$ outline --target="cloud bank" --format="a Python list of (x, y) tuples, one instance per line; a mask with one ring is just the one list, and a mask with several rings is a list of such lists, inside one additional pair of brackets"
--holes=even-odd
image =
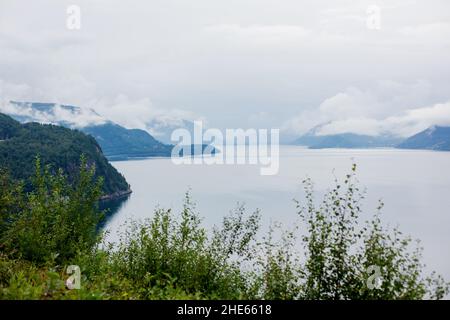
[(1, 0), (0, 5), (0, 100), (52, 102), (95, 109), (101, 115), (128, 127), (145, 128), (147, 121), (163, 125), (180, 122), (184, 118), (206, 118), (211, 127), (224, 128), (284, 128), (286, 133), (299, 134), (318, 124), (330, 123), (322, 129), (336, 133), (345, 127), (373, 134), (388, 130), (404, 134), (429, 123), (428, 116), (420, 113), (425, 118), (410, 126), (407, 121), (415, 109), (431, 109), (450, 100), (450, 14), (450, 2), (439, 0), (422, 1), (382, 0), (375, 1), (381, 10), (381, 28), (373, 31), (367, 28), (367, 9), (374, 1), (324, 0), (309, 0), (305, 1), (247, 0), (213, 1), (155, 0), (135, 2), (132, 6), (120, 0), (102, 1), (82, 0), (76, 1), (81, 10), (81, 30), (66, 29), (67, 8), (73, 1), (36, 0)]
[(282, 127), (285, 132), (297, 135), (304, 134), (314, 127), (319, 126), (315, 131), (317, 135), (328, 135), (344, 133), (353, 133), (377, 136), (387, 134), (403, 137), (407, 137), (434, 125), (450, 125), (450, 100), (444, 102), (427, 105), (431, 90), (431, 84), (425, 81), (417, 81), (413, 83), (406, 84), (389, 81), (381, 81), (375, 86), (368, 90), (351, 87), (326, 99), (315, 109), (302, 112), (284, 123)]

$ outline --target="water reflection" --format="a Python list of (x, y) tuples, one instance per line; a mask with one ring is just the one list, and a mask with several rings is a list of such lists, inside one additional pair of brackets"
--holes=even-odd
[(98, 230), (102, 230), (114, 216), (117, 212), (119, 212), (128, 201), (130, 199), (131, 195), (132, 194), (128, 194), (124, 196), (114, 200), (102, 201), (99, 204), (99, 209), (105, 213), (105, 217), (102, 221), (98, 226)]

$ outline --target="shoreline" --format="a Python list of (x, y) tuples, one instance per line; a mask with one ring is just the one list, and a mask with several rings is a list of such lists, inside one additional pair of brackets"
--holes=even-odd
[(130, 189), (123, 191), (118, 191), (112, 194), (104, 195), (100, 197), (99, 201), (104, 202), (112, 201), (120, 199), (125, 197), (131, 194), (132, 192), (131, 187)]

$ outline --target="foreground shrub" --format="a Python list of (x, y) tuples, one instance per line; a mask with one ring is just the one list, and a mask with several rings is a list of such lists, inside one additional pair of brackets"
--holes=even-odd
[(336, 179), (334, 187), (326, 193), (319, 207), (315, 204), (313, 184), (310, 179), (304, 180), (305, 192), (305, 205), (298, 202), (299, 214), (306, 229), (302, 239), (304, 245), (306, 260), (302, 267), (303, 281), (301, 288), (301, 297), (308, 299), (421, 299), (429, 298), (441, 300), (448, 292), (449, 287), (442, 278), (434, 275), (428, 276), (423, 275), (424, 266), (421, 262), (421, 248), (412, 246), (411, 238), (403, 236), (398, 229), (387, 229), (382, 225), (379, 212), (383, 206), (381, 202), (372, 219), (362, 224), (360, 218), (364, 194), (360, 189), (356, 180), (356, 165), (353, 165), (351, 172), (347, 174), (342, 184)]
[[(183, 209), (179, 217), (174, 216), (171, 210), (156, 210), (153, 218), (141, 223), (131, 223), (123, 235), (118, 249), (113, 255), (113, 263), (117, 266), (120, 273), (133, 281), (137, 287), (142, 288), (142, 296), (147, 297), (152, 295), (155, 289), (160, 290), (168, 287), (182, 290), (189, 294), (197, 294), (201, 297), (218, 298), (242, 298), (245, 291), (245, 279), (240, 269), (240, 259), (249, 255), (246, 250), (256, 234), (258, 213), (250, 216), (248, 220), (244, 220), (244, 212), (242, 208), (238, 208), (234, 214), (224, 219), (224, 226), (221, 230), (216, 229), (208, 239), (207, 231), (201, 227), (201, 222), (188, 193), (185, 198)], [(234, 255), (236, 260), (232, 261)]]
[[(101, 180), (94, 181), (94, 167), (89, 167), (86, 161), (82, 156), (78, 177), (76, 175), (74, 183), (68, 183), (67, 178), (61, 170), (55, 175), (50, 174), (49, 166), (42, 168), (38, 157), (36, 161), (35, 174), (32, 180), (33, 190), (25, 194), (20, 184), (12, 188), (12, 192), (2, 188), (2, 200), (0, 212), (4, 215), (6, 210), (8, 214), (7, 218), (2, 218), (2, 228), (1, 239), (3, 250), (16, 258), (21, 258), (38, 264), (67, 262), (79, 252), (91, 249), (98, 239), (96, 227), (102, 216), (97, 207), (97, 202), (101, 195)], [(7, 180), (3, 173), (2, 184), (4, 188)], [(14, 185), (13, 181), (7, 184)]]
[[(186, 194), (182, 211), (177, 215), (170, 210), (157, 209), (149, 220), (129, 222), (117, 244), (100, 243), (98, 225), (102, 215), (97, 205), (101, 192), (101, 181), (94, 181), (94, 169), (83, 160), (76, 183), (69, 183), (61, 171), (55, 176), (50, 175), (48, 168), (42, 169), (38, 158), (32, 192), (24, 193), (21, 183), (12, 182), (4, 171), (0, 173), (0, 299), (441, 299), (449, 293), (449, 286), (440, 276), (424, 276), (420, 247), (414, 246), (411, 239), (402, 235), (399, 230), (385, 228), (380, 219), (381, 202), (370, 221), (361, 222), (362, 204), (364, 194), (357, 185), (355, 165), (342, 182), (336, 179), (335, 184), (317, 204), (313, 184), (309, 178), (304, 181), (305, 195), (302, 200), (297, 202), (298, 213), (289, 229), (277, 224), (271, 225), (268, 234), (261, 233), (260, 211), (247, 215), (244, 206), (240, 205), (223, 219), (223, 223), (209, 231), (204, 228), (189, 194)], [(67, 290), (67, 265), (78, 265), (81, 272), (81, 288), (76, 290)]]

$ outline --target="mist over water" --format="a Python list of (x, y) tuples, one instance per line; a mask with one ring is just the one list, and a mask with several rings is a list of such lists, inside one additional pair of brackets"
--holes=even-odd
[(280, 166), (278, 174), (273, 176), (260, 176), (260, 167), (256, 165), (174, 165), (170, 159), (151, 159), (117, 162), (112, 164), (125, 176), (133, 191), (130, 197), (120, 203), (115, 203), (104, 228), (110, 230), (109, 241), (118, 241), (117, 232), (128, 219), (141, 219), (151, 217), (156, 207), (171, 208), (178, 213), (181, 209), (185, 192), (189, 190), (206, 227), (221, 223), (223, 217), (240, 203), (245, 203), (248, 212), (260, 208), (262, 216), (262, 223), (265, 228), (273, 221), (280, 221), (287, 227), (297, 220), (296, 207), (293, 199), (302, 200), (303, 193), (302, 180), (307, 177), (311, 177), (315, 185), (317, 203), (326, 190), (333, 186), (335, 177), (341, 180), (350, 171), (352, 163), (358, 164), (357, 177), (361, 186), (367, 188), (367, 196), (364, 202), (362, 221), (374, 214), (380, 198), (385, 205), (382, 211), (383, 222), (392, 226), (399, 226), (400, 230), (416, 239), (420, 239), (424, 250), (424, 260), (427, 271), (435, 270), (450, 280), (450, 250), (445, 249), (450, 246), (450, 152), (416, 151), (389, 149), (355, 150), (345, 149), (334, 149), (312, 150), (294, 146), (280, 146)]

